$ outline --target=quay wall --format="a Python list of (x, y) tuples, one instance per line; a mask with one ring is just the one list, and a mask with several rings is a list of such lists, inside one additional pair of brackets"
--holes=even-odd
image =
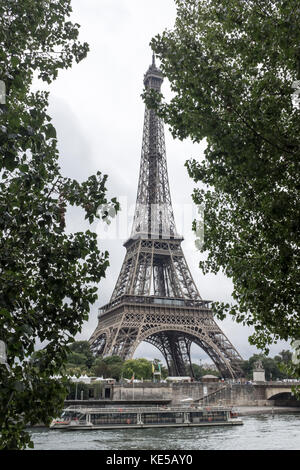
[[(265, 406), (282, 405), (280, 404), (297, 406), (291, 403), (290, 391), (285, 388), (278, 390), (274, 388), (273, 392), (271, 387), (266, 383), (261, 384), (217, 383), (210, 383), (192, 382), (190, 383), (171, 383), (167, 384), (163, 383), (148, 383), (128, 384), (124, 385), (116, 384), (112, 386), (111, 399), (124, 401), (141, 400), (170, 400), (170, 405), (178, 405), (184, 403), (182, 400), (192, 399), (205, 404), (215, 404), (233, 406)], [(272, 394), (282, 391), (282, 398), (274, 397), (272, 400)]]
[(224, 385), (221, 383), (195, 383), (152, 384), (148, 383), (132, 384), (121, 385), (117, 384), (113, 386), (112, 399), (129, 401), (136, 400), (152, 400), (159, 399), (170, 400), (170, 405), (178, 405), (183, 403), (182, 400), (192, 399), (201, 402), (213, 404), (248, 406), (263, 406), (266, 402), (264, 389), (258, 388), (251, 385), (240, 384)]
[(122, 385), (118, 384), (113, 385), (113, 389), (112, 398), (114, 400), (130, 401), (135, 400), (156, 400), (160, 399), (167, 400), (172, 400), (172, 384), (152, 383), (140, 383), (136, 384), (126, 384)]

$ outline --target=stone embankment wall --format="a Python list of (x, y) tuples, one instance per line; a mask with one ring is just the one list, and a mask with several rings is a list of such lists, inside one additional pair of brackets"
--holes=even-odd
[(151, 383), (146, 382), (148, 383), (129, 384), (122, 385), (116, 384), (113, 387), (112, 399), (117, 401), (122, 400), (128, 401), (135, 400), (167, 400), (172, 400), (172, 384)]
[(199, 403), (220, 405), (249, 406), (262, 406), (266, 404), (264, 388), (262, 389), (255, 387), (251, 384), (238, 384), (216, 383), (193, 383), (191, 384), (179, 384), (173, 385), (173, 400), (174, 404), (178, 404), (182, 399), (189, 396), (195, 400), (199, 400)]
[(193, 383), (172, 383), (168, 384), (154, 383), (145, 383), (120, 385), (118, 384), (114, 385), (111, 396), (112, 400), (162, 400), (160, 399), (169, 400), (171, 405), (177, 405), (185, 403), (182, 400), (190, 399), (199, 400), (199, 403), (209, 404), (239, 406), (266, 406), (280, 405), (280, 400), (267, 399), (266, 385), (252, 384), (247, 384), (209, 383), (191, 382)]
[(271, 406), (273, 404), (271, 400), (267, 401), (265, 398), (265, 392), (264, 388), (258, 387), (251, 384), (227, 384), (223, 388), (219, 388), (216, 392), (208, 396), (204, 401), (205, 403), (225, 405), (238, 406), (262, 406), (267, 405)]
[(171, 400), (173, 405), (177, 405), (184, 399), (191, 398), (195, 400), (201, 399), (204, 395), (204, 388), (207, 394), (213, 393), (217, 390), (224, 386), (220, 383), (211, 383), (203, 384), (198, 382), (186, 383), (157, 383), (143, 382), (145, 383), (127, 384), (122, 385), (116, 384), (113, 387), (112, 400), (151, 400), (160, 399)]
[(160, 399), (171, 400), (171, 405), (178, 405), (183, 403), (182, 400), (191, 399), (206, 403), (228, 405), (255, 405), (259, 406), (264, 405), (266, 401), (264, 389), (261, 389), (252, 385), (238, 384), (208, 383), (188, 383), (158, 384), (146, 383), (119, 385), (114, 385), (112, 397), (113, 400), (151, 400)]

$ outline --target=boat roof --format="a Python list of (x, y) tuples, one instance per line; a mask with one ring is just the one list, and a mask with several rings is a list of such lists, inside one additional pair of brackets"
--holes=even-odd
[(229, 407), (215, 406), (209, 406), (205, 407), (196, 405), (188, 408), (186, 406), (170, 407), (133, 407), (117, 407), (113, 408), (85, 407), (71, 406), (63, 410), (64, 412), (73, 411), (83, 413), (94, 413), (92, 414), (101, 413), (118, 413), (122, 412), (131, 413), (160, 412), (187, 412), (187, 409), (189, 412), (196, 411), (229, 411), (233, 408)]

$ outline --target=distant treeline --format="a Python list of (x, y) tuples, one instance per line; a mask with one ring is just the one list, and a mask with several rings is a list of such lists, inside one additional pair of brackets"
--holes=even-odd
[[(169, 375), (168, 370), (158, 358), (152, 361), (142, 358), (123, 360), (118, 356), (103, 357), (99, 356), (94, 356), (90, 348), (88, 341), (78, 341), (70, 344), (70, 350), (64, 372), (70, 375), (84, 375), (108, 378), (113, 378), (117, 380), (134, 378), (136, 379), (151, 380), (153, 377), (153, 372), (161, 372), (161, 378), (164, 379)], [(290, 362), (293, 354), (287, 350), (283, 350), (273, 358), (265, 356), (261, 354), (255, 354), (247, 360), (243, 361), (241, 365), (244, 372), (245, 378), (251, 380), (253, 376), (253, 369), (257, 361), (260, 359), (265, 370), (266, 380), (273, 380), (286, 378), (290, 377), (284, 371), (284, 366)], [(201, 379), (202, 375), (210, 374), (221, 378), (220, 374), (218, 371), (193, 363), (192, 365), (195, 379)]]

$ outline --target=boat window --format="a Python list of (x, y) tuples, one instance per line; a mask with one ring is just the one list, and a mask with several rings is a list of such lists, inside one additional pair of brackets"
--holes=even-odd
[(206, 411), (196, 412), (190, 412), (190, 420), (192, 423), (207, 422), (213, 422), (226, 421), (226, 412), (223, 410), (204, 410)]
[(153, 424), (172, 423), (176, 423), (183, 422), (184, 413), (182, 412), (163, 412), (159, 413), (143, 413), (142, 419), (145, 424)]
[(113, 425), (119, 425), (123, 424), (128, 425), (137, 423), (137, 414), (135, 413), (96, 413), (90, 415), (91, 422), (96, 425), (97, 424), (101, 424), (106, 425), (104, 424)]

